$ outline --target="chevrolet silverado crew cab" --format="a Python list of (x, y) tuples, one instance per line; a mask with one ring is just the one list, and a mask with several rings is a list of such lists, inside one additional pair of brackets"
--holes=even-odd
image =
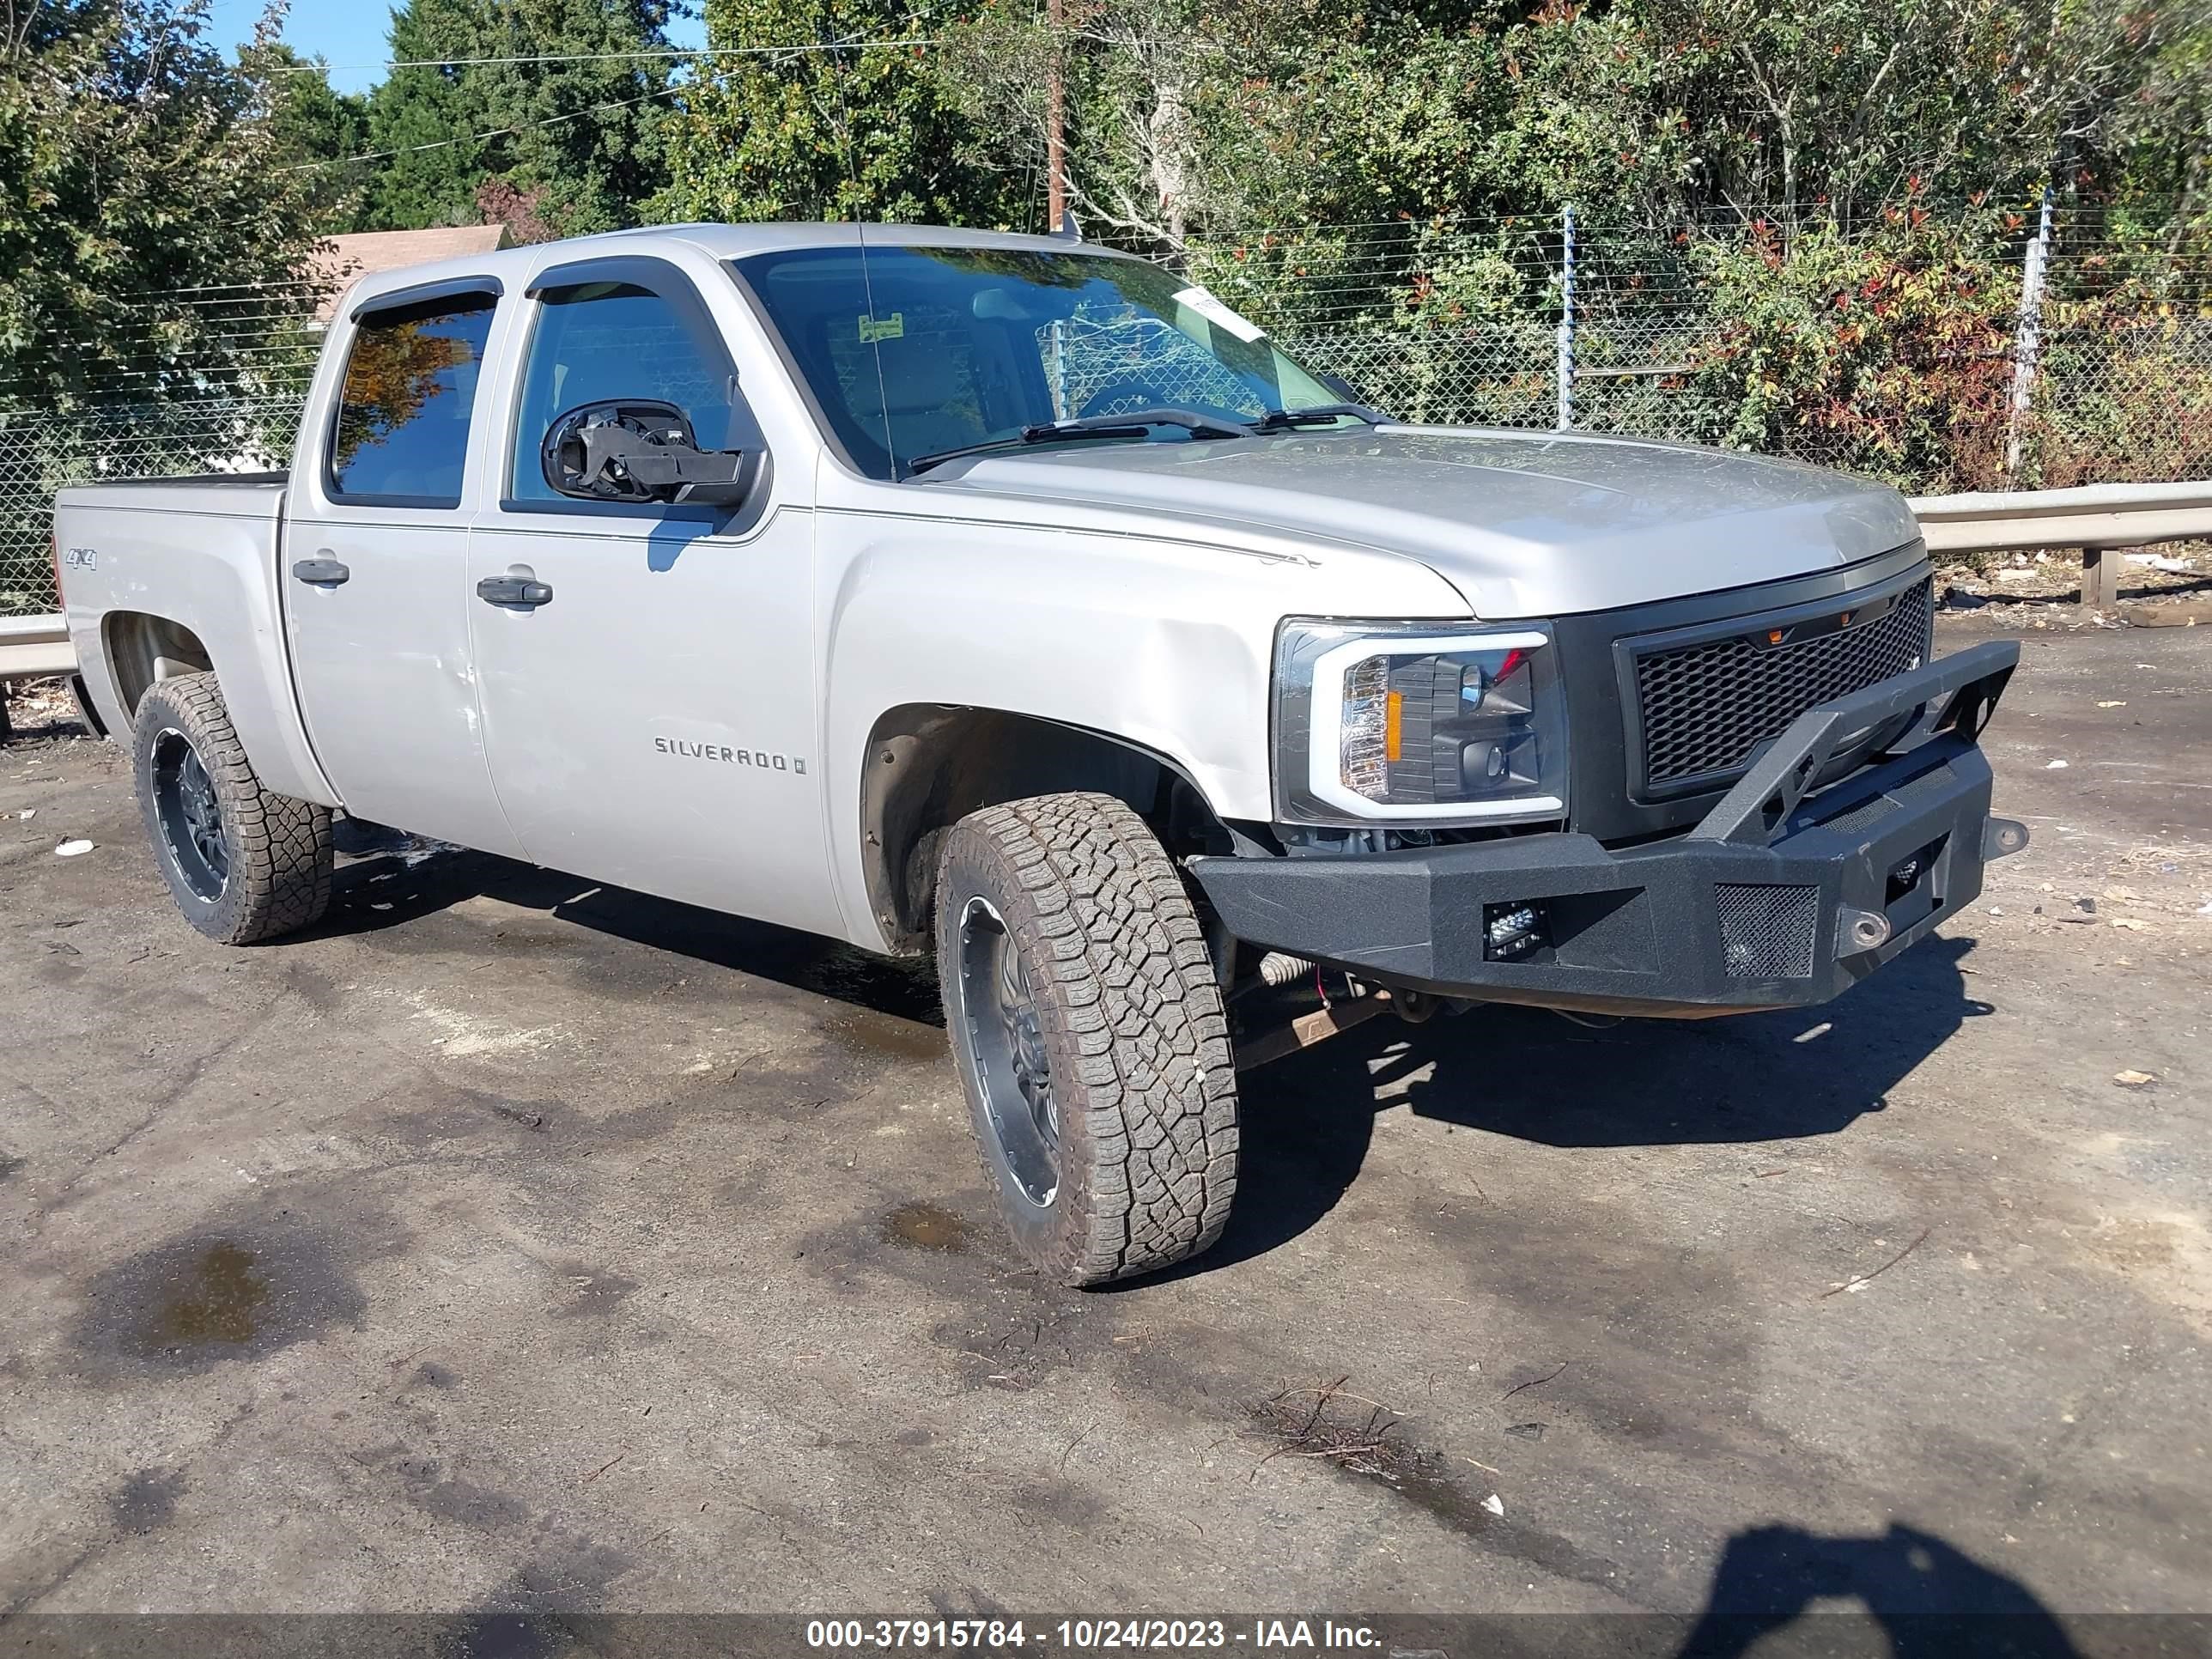
[(332, 890), (334, 812), (887, 953), (932, 953), (982, 1158), (1019, 1248), (1046, 1273), (1080, 1285), (1157, 1268), (1206, 1247), (1224, 1225), (1238, 1171), (1238, 1067), (1380, 1006), (1413, 1020), (1474, 1000), (1677, 1018), (1819, 1003), (1876, 969), (1977, 895), (1984, 863), (2026, 840), (1989, 811), (1992, 778), (1976, 742), (2017, 659), (2010, 642), (1932, 658), (1930, 568), (1906, 504), (1892, 490), (1775, 459), (1584, 434), (1439, 428), (1391, 420), (1181, 274), (1071, 240), (852, 224), (680, 227), (532, 246), (363, 278), (332, 319), (288, 471), (101, 485), (61, 494), (55, 553), (90, 705), (132, 754), (147, 832), (178, 905), (204, 934), (245, 945), (315, 923)]

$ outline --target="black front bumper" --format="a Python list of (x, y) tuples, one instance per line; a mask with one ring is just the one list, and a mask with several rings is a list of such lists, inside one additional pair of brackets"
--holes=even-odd
[[(1190, 869), (1229, 931), (1241, 939), (1341, 968), (1377, 983), (1446, 995), (1602, 1012), (1690, 1017), (1817, 1003), (1834, 996), (1907, 948), (1979, 894), (1984, 863), (2026, 846), (2022, 826), (1989, 817), (1991, 774), (1976, 741), (2018, 660), (2016, 643), (1987, 642), (1814, 708), (1798, 719), (1692, 831), (1617, 851), (1583, 834), (1554, 833), (1364, 855), (1194, 859)], [(1808, 796), (1805, 789), (1869, 730), (1910, 714), (1913, 724), (1875, 763)], [(1488, 919), (1529, 905), (1542, 917), (1537, 945), (1510, 961), (1486, 949)]]

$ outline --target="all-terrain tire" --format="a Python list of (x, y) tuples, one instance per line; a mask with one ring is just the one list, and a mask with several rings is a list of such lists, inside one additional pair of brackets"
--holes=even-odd
[[(961, 820), (945, 837), (938, 858), (937, 946), (949, 1029), (985, 1167), (1019, 1249), (1042, 1271), (1067, 1285), (1091, 1285), (1164, 1267), (1206, 1249), (1221, 1236), (1235, 1197), (1239, 1140), (1237, 1079), (1224, 1007), (1200, 924), (1178, 872), (1146, 824), (1120, 800), (1097, 793), (1061, 793), (988, 808)], [(995, 926), (1012, 944), (1041, 1033), (1057, 1119), (1056, 1180), (1041, 1203), (1038, 1181), (1025, 1188), (991, 1115), (989, 1026), (1000, 1012), (964, 964), (978, 948), (969, 935)]]
[[(144, 695), (134, 720), (134, 777), (142, 814), (155, 859), (184, 916), (197, 931), (222, 943), (244, 945), (310, 927), (323, 915), (330, 902), (334, 863), (330, 809), (275, 793), (263, 787), (236, 736), (214, 673), (202, 672), (160, 680)], [(225, 869), (219, 872), (191, 847), (189, 830), (179, 821), (172, 773), (188, 753), (207, 779), (219, 825)]]

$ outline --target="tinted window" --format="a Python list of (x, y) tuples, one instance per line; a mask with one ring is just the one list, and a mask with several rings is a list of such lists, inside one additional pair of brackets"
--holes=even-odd
[(422, 504), (458, 505), (480, 364), (495, 303), (494, 295), (478, 295), (440, 299), (364, 315), (349, 353), (329, 459), (330, 489), (335, 496), (405, 498)]
[[(1255, 327), (1188, 279), (1143, 261), (1075, 251), (874, 246), (808, 249), (749, 257), (733, 267), (751, 287), (846, 452), (865, 472), (889, 477), (917, 457), (1014, 435), (1055, 421), (1167, 405), (1245, 422), (1271, 409), (1314, 407), (1339, 400)], [(1164, 427), (1149, 434), (1159, 441), (1188, 441), (1186, 432)]]
[(559, 416), (582, 404), (599, 401), (656, 400), (672, 403), (686, 412), (699, 448), (760, 448), (761, 436), (735, 392), (734, 378), (722, 345), (705, 318), (644, 288), (625, 283), (599, 283), (545, 290), (532, 333), (515, 432), (510, 483), (511, 498), (526, 501), (562, 500), (544, 480), (539, 457), (544, 435)]

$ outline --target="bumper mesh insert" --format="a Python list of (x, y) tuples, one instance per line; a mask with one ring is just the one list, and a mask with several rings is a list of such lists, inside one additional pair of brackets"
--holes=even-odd
[(1730, 978), (1759, 980), (1805, 978), (1813, 972), (1820, 890), (1815, 885), (1716, 884), (1715, 890), (1726, 970)]
[(1826, 701), (1866, 688), (1925, 660), (1930, 652), (1930, 582), (1924, 580), (1901, 595), (1887, 614), (1857, 627), (1784, 646), (1763, 648), (1745, 637), (1759, 631), (1758, 618), (1745, 618), (1737, 635), (1638, 654), (1634, 665), (1644, 738), (1645, 782), (1657, 787), (1743, 769), (1759, 745), (1778, 736), (1798, 715)]

